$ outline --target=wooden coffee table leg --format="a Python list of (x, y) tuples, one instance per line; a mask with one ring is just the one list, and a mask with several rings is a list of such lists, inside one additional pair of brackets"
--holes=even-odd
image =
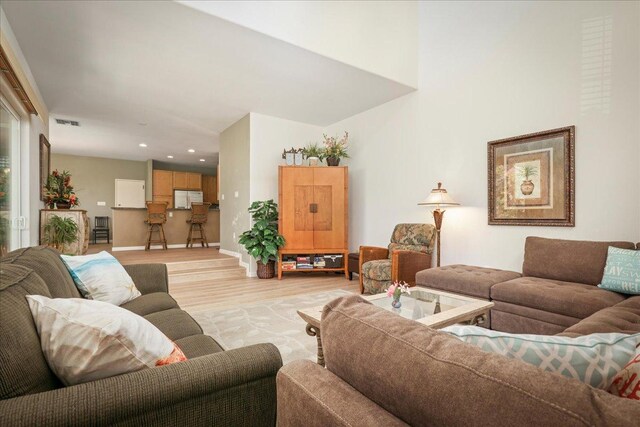
[(322, 345), (320, 332), (319, 328), (316, 327), (310, 324), (306, 324), (306, 333), (311, 336), (315, 336), (317, 340), (317, 363), (324, 368), (325, 364)]

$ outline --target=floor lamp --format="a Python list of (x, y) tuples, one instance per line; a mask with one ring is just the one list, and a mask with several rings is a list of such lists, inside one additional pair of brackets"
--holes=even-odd
[(425, 200), (421, 201), (418, 205), (434, 207), (433, 214), (436, 229), (437, 247), (437, 267), (441, 267), (440, 266), (441, 229), (443, 216), (445, 211), (440, 209), (442, 207), (447, 207), (458, 206), (459, 204), (454, 201), (449, 195), (446, 189), (442, 188), (442, 182), (437, 182), (437, 188), (431, 190), (431, 192)]

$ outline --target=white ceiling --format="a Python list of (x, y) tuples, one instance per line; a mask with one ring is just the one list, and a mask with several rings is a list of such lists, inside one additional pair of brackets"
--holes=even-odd
[[(139, 1), (117, 2), (79, 2), (65, 1), (35, 2), (3, 1), (2, 5), (51, 115), (50, 138), (53, 152), (137, 160), (154, 159), (168, 161), (166, 155), (174, 155), (174, 163), (206, 165), (217, 165), (218, 134), (250, 111), (322, 126), (330, 124), (408, 93), (414, 89), (173, 2)], [(63, 126), (55, 123), (55, 117), (80, 121), (80, 127)], [(186, 153), (189, 148), (197, 150), (194, 154)], [(148, 148), (139, 148), (140, 143), (148, 144)]]

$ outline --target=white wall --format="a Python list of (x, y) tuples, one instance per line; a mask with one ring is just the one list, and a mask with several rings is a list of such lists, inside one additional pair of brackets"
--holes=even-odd
[[(277, 118), (261, 114), (250, 113), (250, 202), (273, 199), (278, 204), (278, 165), (285, 164), (281, 156), (284, 149), (301, 148), (311, 143), (322, 141), (322, 127), (299, 122)], [(251, 259), (249, 270), (249, 275), (254, 275), (257, 270), (255, 260)]]
[[(250, 258), (242, 246), (237, 243), (240, 234), (250, 228), (250, 217), (247, 211), (250, 203), (250, 196), (249, 192), (250, 184), (250, 114), (247, 115), (223, 131), (220, 135), (220, 202), (220, 245), (221, 251), (233, 252), (241, 255), (241, 262), (248, 264)], [(234, 197), (237, 191), (238, 197)]]
[[(447, 210), (443, 224), (442, 264), (462, 263), (521, 270), (525, 237), (531, 235), (572, 239), (615, 240), (640, 240), (640, 53), (639, 2), (426, 2), (420, 4), (420, 62), (419, 91), (328, 127), (331, 133), (349, 129), (352, 139), (350, 170), (350, 249), (362, 244), (387, 245), (394, 223), (431, 221), (430, 211), (416, 205), (440, 181), (464, 207)], [(487, 141), (570, 125), (576, 125), (576, 228), (487, 226)], [(612, 49), (592, 54), (582, 50), (595, 38)], [(592, 83), (601, 84), (602, 92), (587, 92)], [(589, 77), (595, 66), (599, 78)]]
[(418, 2), (414, 1), (219, 1), (213, 2), (191, 1), (179, 1), (186, 5), (320, 54), (412, 87), (417, 86)]
[(302, 148), (313, 142), (321, 143), (323, 131), (321, 127), (255, 113), (251, 113), (250, 138), (250, 162), (251, 166), (250, 177), (250, 201), (274, 199), (278, 203), (278, 165), (283, 165), (284, 161), (281, 156), (284, 149), (297, 148)]

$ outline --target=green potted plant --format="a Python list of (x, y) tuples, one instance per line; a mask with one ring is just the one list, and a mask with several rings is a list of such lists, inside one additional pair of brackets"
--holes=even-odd
[(54, 170), (48, 177), (47, 182), (45, 187), (46, 191), (45, 196), (46, 198), (45, 203), (50, 208), (69, 209), (75, 206), (79, 205), (79, 200), (75, 194), (73, 186), (71, 184), (71, 175), (68, 171), (58, 172), (58, 170)]
[(323, 160), (325, 155), (323, 147), (322, 149), (317, 143), (313, 143), (308, 145), (303, 149), (303, 153), (308, 160), (310, 166), (317, 166), (319, 162)]
[(252, 203), (248, 210), (252, 217), (254, 224), (251, 229), (242, 233), (239, 239), (239, 243), (243, 245), (249, 254), (256, 259), (257, 265), (257, 274), (260, 279), (269, 279), (275, 277), (275, 262), (277, 258), (279, 249), (284, 246), (285, 240), (283, 236), (278, 233), (278, 205), (272, 200), (266, 201), (256, 201)]
[(59, 251), (64, 253), (65, 246), (75, 242), (78, 240), (78, 226), (72, 218), (63, 218), (57, 215), (53, 215), (45, 225), (44, 230), (43, 241), (48, 245), (53, 247)]
[(345, 131), (344, 136), (339, 140), (335, 137), (329, 137), (325, 134), (323, 134), (324, 153), (324, 157), (325, 157), (329, 166), (338, 166), (341, 158), (350, 158), (347, 151), (348, 139), (348, 132)]

